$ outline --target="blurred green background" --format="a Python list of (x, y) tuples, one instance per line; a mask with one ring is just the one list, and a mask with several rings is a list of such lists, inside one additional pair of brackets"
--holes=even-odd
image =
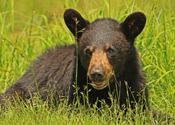
[[(101, 11), (106, 12), (106, 15), (103, 15), (103, 17), (112, 17), (114, 18), (121, 9), (124, 9), (130, 12), (135, 11), (141, 11), (146, 12), (149, 14), (153, 9), (156, 13), (156, 9), (158, 13), (165, 10), (172, 11), (173, 14), (175, 10), (174, 5), (175, 7), (175, 0), (102, 0), (104, 1), (98, 0), (0, 0), (0, 12), (6, 12), (7, 14), (7, 10), (13, 11), (15, 17), (11, 17), (16, 21), (16, 24), (14, 28), (19, 31), (21, 26), (24, 22), (29, 20), (34, 14), (33, 20), (36, 21), (38, 19), (36, 15), (41, 15), (41, 14), (45, 15), (48, 19), (50, 21), (52, 21), (52, 18), (54, 14), (58, 16), (62, 16), (63, 13), (66, 8), (73, 8), (78, 10), (82, 13), (88, 13), (87, 15), (96, 11), (99, 11), (100, 14), (99, 8)], [(99, 15), (97, 12), (97, 17), (99, 17)], [(22, 19), (23, 23), (20, 22)], [(8, 23), (7, 20), (6, 23)]]

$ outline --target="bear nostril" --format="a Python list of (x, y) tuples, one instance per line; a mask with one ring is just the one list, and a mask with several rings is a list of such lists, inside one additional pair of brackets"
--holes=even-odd
[(96, 82), (98, 82), (103, 81), (104, 73), (104, 71), (100, 68), (92, 68), (91, 73), (90, 71), (90, 75), (92, 79), (90, 79)]

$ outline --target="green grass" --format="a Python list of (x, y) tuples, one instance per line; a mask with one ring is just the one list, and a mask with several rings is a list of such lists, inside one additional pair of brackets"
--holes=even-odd
[[(175, 8), (174, 10), (175, 2), (172, 0), (167, 1), (161, 0), (154, 0), (144, 1), (136, 0), (132, 1), (126, 0), (125, 1), (121, 0), (116, 1), (114, 0), (93, 0), (89, 1), (85, 0), (71, 0), (73, 1), (65, 0), (64, 2), (60, 0), (45, 0), (44, 2), (40, 0), (0, 0), (1, 5), (0, 6), (0, 92), (3, 92), (22, 75), (30, 64), (32, 60), (49, 48), (59, 45), (71, 44), (75, 42), (73, 37), (66, 27), (62, 16), (65, 9), (71, 7), (77, 10), (87, 19), (91, 21), (95, 20), (96, 18), (109, 17), (113, 18), (121, 22), (131, 13), (137, 11), (141, 11), (145, 13), (147, 17), (147, 23), (142, 33), (138, 37), (135, 42), (140, 54), (142, 65), (147, 75), (147, 85), (149, 89), (149, 100), (150, 104), (154, 109), (168, 114), (175, 118), (175, 60), (174, 56), (175, 50)], [(123, 115), (123, 111), (113, 110), (104, 106), (99, 112), (95, 109), (86, 109), (82, 107), (76, 108), (69, 107), (64, 103), (60, 105), (57, 109), (53, 108), (47, 108), (47, 104), (36, 103), (35, 107), (28, 105), (25, 107), (20, 105), (10, 106), (7, 112), (0, 113), (0, 124), (55, 124), (63, 125), (72, 124), (97, 124), (102, 125), (111, 124), (115, 125), (116, 124), (134, 124), (132, 119), (135, 119), (137, 125), (144, 124), (158, 124), (157, 120), (153, 120), (152, 113), (150, 112), (146, 115), (137, 113), (133, 116), (132, 112), (127, 113), (127, 115)], [(161, 124), (168, 124), (166, 120)]]

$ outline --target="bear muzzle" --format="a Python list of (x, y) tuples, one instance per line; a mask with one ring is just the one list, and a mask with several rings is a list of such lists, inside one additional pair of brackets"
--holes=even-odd
[(88, 69), (88, 73), (87, 74), (91, 82), (91, 84), (95, 89), (100, 90), (104, 89), (105, 88), (109, 85), (112, 80), (114, 75), (112, 65), (110, 64), (106, 54), (104, 51), (96, 51), (92, 53), (92, 55)]
[(91, 82), (91, 84), (93, 87), (94, 88), (98, 90), (101, 90), (107, 87), (113, 80), (113, 75), (114, 77), (113, 73), (110, 73), (104, 72), (102, 68), (97, 69), (99, 68), (92, 68), (92, 69), (88, 75), (89, 78)]

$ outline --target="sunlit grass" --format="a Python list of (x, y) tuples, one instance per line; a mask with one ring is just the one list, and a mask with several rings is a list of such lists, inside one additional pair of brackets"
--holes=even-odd
[[(150, 105), (156, 110), (175, 116), (175, 60), (174, 56), (175, 48), (175, 11), (173, 7), (175, 3), (170, 0), (166, 2), (162, 0), (156, 1), (151, 0), (146, 2), (142, 2), (138, 0), (132, 1), (112, 0), (94, 1), (74, 0), (70, 2), (69, 0), (64, 1), (58, 0), (49, 1), (49, 0), (42, 4), (40, 0), (32, 1), (26, 0), (25, 2), (21, 0), (1, 0), (0, 11), (0, 92), (3, 92), (22, 75), (30, 64), (32, 60), (49, 48), (51, 48), (57, 45), (60, 46), (74, 43), (74, 39), (64, 23), (63, 17), (62, 16), (65, 9), (70, 7), (76, 9), (87, 19), (91, 22), (97, 18), (110, 17), (115, 19), (121, 22), (131, 13), (135, 11), (141, 11), (145, 13), (147, 17), (147, 23), (142, 33), (137, 38), (135, 43), (139, 51), (143, 68), (147, 75), (147, 83), (149, 90), (149, 97)], [(124, 116), (122, 111), (114, 111), (107, 107), (100, 109), (101, 114), (95, 109), (86, 109), (82, 107), (78, 109), (67, 106), (65, 103), (61, 104), (57, 109), (53, 108), (47, 108), (46, 104), (37, 103), (34, 107), (29, 105), (25, 106), (18, 105), (14, 107), (10, 106), (7, 112), (0, 113), (0, 124), (58, 124), (62, 125), (73, 124), (98, 124), (102, 125), (111, 124), (133, 124), (133, 120), (134, 118), (137, 125), (144, 124), (156, 124), (156, 120), (153, 120), (151, 112), (146, 115), (138, 113), (133, 116), (131, 111)], [(166, 124), (167, 120), (162, 123)]]

